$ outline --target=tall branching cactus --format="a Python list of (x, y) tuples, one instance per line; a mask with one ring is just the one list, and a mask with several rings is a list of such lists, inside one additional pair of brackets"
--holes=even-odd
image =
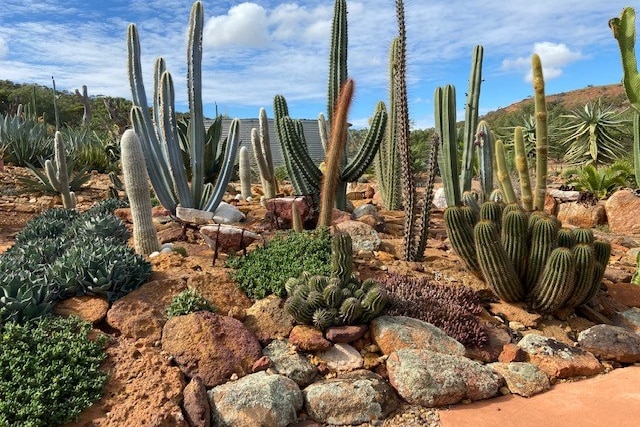
[(197, 0), (193, 5), (191, 10), (187, 48), (187, 81), (190, 118), (189, 135), (189, 153), (192, 177), (191, 186), (189, 186), (180, 148), (175, 114), (173, 81), (163, 59), (159, 58), (156, 62), (154, 75), (153, 120), (150, 114), (142, 77), (139, 36), (135, 24), (129, 24), (127, 36), (128, 54), (128, 74), (133, 97), (132, 120), (135, 131), (140, 139), (150, 179), (155, 192), (162, 205), (174, 214), (178, 205), (212, 212), (216, 210), (223, 196), (232, 173), (239, 142), (239, 120), (234, 120), (231, 124), (222, 168), (215, 185), (204, 184), (204, 157), (205, 131), (202, 98), (202, 76), (201, 72), (204, 13), (202, 2)]
[(62, 134), (57, 130), (54, 139), (54, 160), (45, 160), (45, 166), (46, 175), (53, 188), (61, 194), (63, 205), (64, 208), (73, 209), (76, 207), (77, 201), (75, 193), (70, 190), (66, 158), (66, 150)]
[(152, 210), (146, 166), (140, 142), (133, 130), (127, 129), (121, 139), (121, 159), (126, 191), (129, 201), (132, 216), (134, 245), (136, 253), (143, 255), (147, 255), (160, 250), (156, 229), (152, 219)]
[(461, 202), (460, 179), (458, 173), (458, 159), (456, 117), (456, 97), (455, 88), (452, 84), (447, 86), (436, 88), (434, 96), (434, 109), (436, 133), (440, 136), (442, 143), (442, 147), (438, 161), (443, 183), (445, 198), (448, 206), (458, 206)]
[(464, 144), (462, 154), (462, 163), (460, 179), (461, 193), (471, 190), (471, 183), (473, 175), (474, 155), (473, 149), (475, 140), (476, 129), (478, 125), (479, 101), (482, 78), (483, 47), (480, 44), (474, 47), (472, 58), (472, 62), (465, 108), (464, 137)]
[(536, 53), (532, 57), (532, 65), (534, 96), (536, 127), (536, 185), (534, 201), (534, 207), (536, 210), (543, 211), (546, 197), (546, 190), (548, 170), (547, 162), (549, 149), (547, 125), (547, 113), (545, 93), (545, 86), (540, 58)]
[[(290, 118), (286, 101), (282, 95), (277, 95), (274, 99), (274, 108), (276, 127), (276, 132), (280, 141), (287, 170), (295, 191), (300, 195), (310, 195), (317, 197), (321, 187), (322, 173), (311, 158), (308, 152), (301, 123)], [(370, 128), (363, 142), (355, 156), (349, 160), (344, 155), (342, 159), (335, 197), (335, 205), (338, 209), (345, 210), (347, 205), (346, 192), (346, 183), (355, 181), (363, 174), (371, 164), (382, 140), (387, 120), (386, 110), (377, 106), (373, 117), (370, 122)], [(328, 93), (328, 110), (329, 124), (333, 130), (332, 118), (335, 113), (335, 105), (340, 87), (346, 81), (347, 63), (347, 13), (345, 0), (336, 0), (334, 8), (334, 14), (331, 39)], [(346, 133), (344, 133), (344, 143), (346, 148)], [(329, 139), (333, 138), (330, 134)]]
[(633, 148), (636, 185), (640, 187), (640, 76), (638, 69), (635, 48), (636, 33), (635, 28), (635, 10), (631, 7), (627, 7), (623, 9), (620, 17), (613, 18), (608, 22), (618, 43), (621, 55), (623, 74), (623, 84), (626, 95), (634, 109), (634, 144)]
[[(396, 107), (397, 103), (395, 90), (397, 74), (398, 46), (399, 41), (396, 36), (392, 42), (389, 54), (389, 117), (386, 128), (385, 136), (381, 143), (375, 159), (375, 172), (378, 184), (378, 189), (381, 194), (383, 206), (388, 209), (401, 209), (401, 177), (399, 160), (399, 156), (396, 139), (396, 130), (397, 120)], [(378, 108), (383, 108), (385, 104), (379, 104)]]
[(252, 146), (259, 172), (264, 196), (267, 199), (273, 198), (278, 192), (278, 184), (276, 176), (275, 176), (270, 142), (267, 117), (265, 108), (261, 108), (259, 114), (259, 128), (252, 128), (251, 138)]

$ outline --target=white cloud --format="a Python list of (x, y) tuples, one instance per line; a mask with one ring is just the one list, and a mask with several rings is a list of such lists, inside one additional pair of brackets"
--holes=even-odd
[(206, 22), (204, 30), (204, 41), (205, 45), (217, 47), (226, 46), (236, 46), (252, 48), (257, 48), (266, 46), (269, 41), (269, 35), (267, 21), (267, 14), (264, 8), (254, 3), (246, 2), (230, 8), (228, 14), (211, 18)]
[[(545, 42), (535, 43), (532, 52), (539, 55), (543, 68), (543, 72), (545, 80), (549, 80), (560, 77), (565, 67), (574, 62), (584, 58), (580, 51), (573, 51), (564, 43)], [(507, 71), (515, 70), (525, 72), (525, 81), (532, 82), (531, 61), (531, 56), (527, 57), (520, 57), (513, 59), (505, 59), (502, 63), (502, 68)]]
[(9, 50), (6, 41), (5, 42), (4, 38), (0, 37), (0, 58), (1, 58), (5, 57)]

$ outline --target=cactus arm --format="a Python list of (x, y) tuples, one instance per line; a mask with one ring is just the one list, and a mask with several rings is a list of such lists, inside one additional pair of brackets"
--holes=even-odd
[(226, 148), (221, 170), (214, 187), (212, 193), (209, 198), (204, 198), (203, 210), (211, 212), (215, 212), (220, 203), (221, 202), (232, 175), (239, 145), (240, 123), (239, 119), (233, 119), (229, 128), (227, 147)]
[(554, 311), (561, 307), (570, 296), (574, 289), (575, 285), (575, 259), (571, 249), (560, 247), (553, 250), (550, 255), (540, 279), (530, 293), (532, 307), (536, 310), (542, 313), (549, 313)]
[(328, 124), (324, 115), (324, 114), (320, 113), (318, 117), (318, 123), (320, 140), (324, 151), (326, 154), (329, 137), (328, 136)]
[(191, 190), (195, 206), (198, 207), (202, 205), (201, 195), (204, 182), (204, 150), (205, 134), (202, 95), (202, 75), (201, 71), (202, 59), (202, 43), (204, 20), (203, 4), (198, 1), (193, 4), (190, 15), (187, 60), (187, 80), (190, 117), (190, 153), (192, 177)]
[(343, 84), (347, 78), (347, 48), (348, 42), (347, 19), (347, 7), (346, 0), (336, 0), (334, 4), (334, 11), (332, 23), (331, 39), (329, 63), (330, 71), (329, 69), (328, 89), (327, 106), (328, 122), (333, 128), (333, 118), (341, 89)]
[(456, 116), (455, 89), (454, 85), (448, 85), (444, 87), (438, 87), (435, 92), (434, 101), (435, 122), (436, 132), (440, 137), (442, 145), (439, 157), (438, 162), (442, 176), (446, 201), (448, 206), (456, 206), (460, 205), (461, 197), (458, 172)]
[(244, 200), (252, 196), (251, 187), (251, 172), (249, 154), (248, 150), (246, 146), (242, 146), (239, 150), (239, 175), (241, 186), (241, 195)]
[(283, 150), (289, 158), (291, 166), (289, 173), (290, 177), (296, 176), (298, 178), (292, 182), (298, 181), (298, 188), (295, 189), (302, 195), (317, 193), (320, 188), (322, 177), (322, 173), (310, 157), (303, 139), (301, 137), (295, 121), (286, 115), (282, 120), (281, 125), (283, 129), (284, 140), (281, 141)]
[(481, 120), (478, 124), (476, 135), (476, 140), (478, 156), (478, 162), (483, 199), (488, 200), (493, 188), (493, 172), (494, 150), (494, 145), (495, 143), (493, 134), (487, 122)]
[(480, 44), (474, 47), (472, 58), (472, 63), (466, 102), (464, 129), (464, 144), (462, 154), (462, 163), (460, 179), (461, 193), (471, 190), (471, 184), (473, 172), (474, 156), (474, 145), (475, 133), (478, 123), (479, 101), (482, 75), (483, 48)]
[(536, 185), (534, 201), (534, 208), (543, 212), (546, 195), (546, 184), (548, 172), (547, 167), (548, 150), (547, 113), (545, 94), (545, 86), (542, 67), (539, 55), (535, 54), (532, 57), (532, 64), (534, 95), (536, 126)]
[(355, 181), (365, 173), (373, 161), (379, 148), (381, 142), (384, 136), (384, 132), (387, 121), (387, 115), (385, 110), (376, 108), (375, 114), (371, 122), (370, 128), (359, 150), (356, 155), (347, 165), (341, 173), (340, 179), (344, 182), (351, 182)]
[(504, 145), (501, 140), (497, 140), (495, 144), (495, 156), (497, 168), (497, 175), (498, 179), (502, 184), (503, 191), (505, 195), (505, 202), (508, 204), (516, 203), (517, 201), (506, 162), (505, 155)]
[(324, 178), (322, 182), (320, 210), (318, 222), (318, 227), (330, 227), (332, 216), (338, 183), (340, 179), (339, 169), (344, 153), (346, 140), (348, 112), (353, 98), (354, 90), (354, 83), (352, 79), (347, 79), (341, 90), (337, 106), (334, 112), (329, 144), (325, 162), (326, 166), (326, 170)]
[(172, 177), (173, 187), (177, 193), (182, 206), (191, 208), (198, 207), (194, 203), (189, 187), (178, 136), (177, 131), (177, 125), (175, 119), (175, 98), (173, 81), (169, 72), (164, 71), (160, 79), (160, 86), (157, 101), (159, 121), (155, 123), (159, 126), (161, 136), (160, 141), (166, 155), (169, 176)]
[(416, 231), (415, 236), (416, 242), (414, 246), (415, 253), (413, 257), (418, 261), (422, 261), (427, 242), (432, 203), (433, 203), (435, 179), (437, 175), (436, 170), (439, 143), (437, 135), (434, 135), (432, 147), (429, 160), (428, 178), (425, 187), (424, 197), (421, 206), (420, 215), (417, 219), (416, 224)]
[(267, 117), (265, 108), (261, 108), (259, 114), (259, 129), (253, 128), (251, 134), (251, 141), (255, 159), (259, 170), (264, 196), (268, 199), (275, 197), (278, 190), (278, 186), (273, 167), (273, 163), (270, 142)]
[(609, 25), (613, 32), (613, 34), (618, 43), (621, 55), (623, 70), (623, 84), (627, 96), (634, 109), (640, 111), (640, 74), (638, 73), (637, 60), (635, 50), (635, 41), (636, 37), (635, 28), (635, 10), (629, 6), (623, 9), (620, 17), (611, 19)]
[(634, 111), (633, 120), (633, 132), (634, 136), (633, 147), (633, 152), (634, 166), (636, 186), (640, 187), (640, 111)]
[(521, 192), (521, 200), (523, 209), (528, 212), (533, 210), (533, 201), (527, 158), (525, 148), (523, 133), (523, 127), (517, 126), (514, 130), (514, 145), (516, 169), (517, 169), (519, 177)]
[(121, 157), (125, 186), (131, 209), (133, 225), (133, 238), (136, 254), (147, 255), (160, 249), (155, 226), (152, 220), (152, 210), (145, 162), (140, 142), (133, 130), (129, 129), (125, 131), (121, 139)]

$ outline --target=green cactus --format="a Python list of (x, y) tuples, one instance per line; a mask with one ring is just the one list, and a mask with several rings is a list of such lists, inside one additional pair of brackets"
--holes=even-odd
[(505, 211), (502, 221), (501, 242), (509, 259), (513, 265), (521, 283), (526, 280), (527, 268), (527, 260), (529, 251), (528, 242), (528, 234), (527, 218), (524, 212), (517, 210), (511, 210), (508, 212)]
[(636, 270), (633, 275), (631, 281), (631, 283), (638, 285), (640, 285), (640, 253), (639, 251), (636, 257)]
[(334, 324), (335, 314), (332, 310), (325, 308), (319, 308), (314, 311), (312, 318), (312, 323), (314, 327), (320, 330), (324, 330), (330, 327)]
[(444, 221), (448, 236), (452, 246), (467, 268), (473, 272), (480, 272), (480, 266), (477, 259), (474, 242), (474, 235), (473, 228), (475, 224), (469, 221), (469, 215), (465, 215), (463, 208), (456, 206), (447, 207), (444, 213)]
[(335, 233), (332, 239), (331, 264), (331, 276), (340, 279), (341, 284), (346, 284), (351, 279), (353, 270), (353, 255), (352, 240), (349, 234), (345, 233)]
[(520, 301), (525, 297), (525, 292), (516, 271), (500, 241), (498, 230), (498, 226), (493, 221), (487, 220), (482, 220), (475, 225), (474, 232), (475, 246), (479, 265), (485, 279), (490, 288), (498, 297), (507, 302), (515, 302)]
[(460, 178), (461, 192), (471, 191), (471, 183), (473, 174), (474, 160), (475, 135), (478, 124), (479, 101), (482, 78), (483, 47), (480, 45), (475, 45), (472, 56), (472, 62), (466, 101), (465, 106), (464, 139), (462, 154), (461, 173)]
[(232, 173), (239, 143), (239, 123), (236, 119), (231, 124), (222, 168), (215, 185), (204, 183), (205, 168), (203, 163), (206, 135), (205, 130), (202, 97), (202, 76), (201, 72), (204, 13), (202, 2), (197, 0), (192, 7), (190, 16), (187, 49), (187, 79), (190, 121), (189, 130), (189, 153), (192, 178), (189, 186), (180, 147), (175, 114), (173, 81), (171, 75), (166, 69), (165, 61), (161, 58), (156, 61), (154, 76), (153, 117), (152, 121), (142, 77), (140, 46), (138, 33), (135, 24), (129, 24), (127, 36), (128, 58), (128, 72), (133, 101), (132, 116), (133, 126), (140, 140), (145, 159), (150, 180), (160, 203), (175, 215), (178, 204), (186, 208), (193, 208), (211, 212), (216, 210), (225, 192)]
[(591, 244), (594, 242), (595, 238), (592, 230), (585, 228), (577, 228), (572, 230), (573, 239), (576, 244)]
[(548, 141), (547, 120), (547, 113), (545, 93), (545, 86), (540, 58), (537, 54), (533, 54), (532, 59), (532, 66), (535, 110), (536, 126), (536, 185), (534, 201), (534, 208), (543, 212), (546, 196), (546, 190), (548, 170), (547, 162), (549, 147)]
[(66, 158), (66, 150), (63, 138), (61, 132), (56, 131), (54, 139), (54, 158), (53, 163), (50, 159), (45, 161), (45, 167), (46, 175), (52, 187), (61, 194), (64, 208), (74, 209), (76, 207), (77, 201), (75, 193), (70, 191)]
[(497, 170), (497, 177), (505, 194), (505, 202), (508, 204), (512, 204), (517, 202), (516, 196), (507, 166), (505, 156), (504, 144), (501, 139), (495, 142), (495, 155)]
[(527, 157), (525, 147), (522, 127), (516, 126), (514, 130), (514, 142), (515, 162), (518, 173), (520, 183), (521, 195), (521, 201), (523, 209), (528, 212), (533, 210), (533, 199), (531, 187)]
[(531, 226), (531, 217), (529, 222), (530, 250), (527, 265), (527, 278), (526, 289), (531, 291), (538, 281), (544, 270), (545, 265), (552, 251), (558, 247), (558, 239), (557, 235), (558, 227), (556, 219), (544, 216), (538, 216)]
[(491, 201), (487, 201), (481, 205), (479, 214), (480, 220), (489, 220), (494, 222), (498, 228), (498, 231), (500, 231), (502, 224), (502, 219), (504, 204), (500, 202)]
[(239, 175), (241, 187), (241, 195), (244, 200), (252, 196), (251, 181), (251, 171), (249, 155), (248, 149), (244, 146), (240, 147), (238, 156), (239, 158)]
[(479, 121), (477, 128), (475, 141), (477, 148), (478, 166), (480, 177), (480, 181), (482, 192), (482, 196), (481, 200), (490, 200), (489, 196), (493, 190), (493, 172), (495, 137), (493, 133), (489, 127), (488, 123), (484, 121)]
[(557, 235), (558, 237), (558, 246), (568, 248), (572, 248), (576, 243), (574, 236), (573, 230), (566, 228), (560, 228)]
[(542, 313), (550, 313), (562, 307), (574, 290), (576, 265), (575, 259), (571, 249), (559, 247), (551, 252), (543, 272), (539, 280), (533, 288), (529, 295), (533, 309)]
[(456, 102), (455, 88), (452, 84), (447, 86), (436, 88), (434, 99), (434, 112), (435, 116), (436, 132), (440, 137), (442, 145), (438, 159), (438, 163), (442, 178), (447, 206), (459, 206), (461, 202), (461, 195), (459, 181), (457, 147), (456, 110)]
[(596, 263), (594, 246), (586, 243), (577, 243), (572, 249), (576, 264), (576, 273), (574, 289), (570, 296), (563, 306), (573, 308), (583, 303), (592, 292), (594, 286), (595, 276), (594, 277)]
[(266, 111), (263, 107), (259, 112), (259, 128), (252, 128), (251, 140), (253, 151), (259, 171), (264, 197), (268, 199), (274, 198), (278, 192), (278, 183), (274, 171)]
[(121, 139), (121, 159), (126, 191), (129, 201), (133, 223), (133, 232), (135, 252), (144, 256), (160, 250), (156, 229), (152, 219), (152, 210), (148, 179), (144, 157), (140, 143), (134, 131), (130, 129), (125, 131)]

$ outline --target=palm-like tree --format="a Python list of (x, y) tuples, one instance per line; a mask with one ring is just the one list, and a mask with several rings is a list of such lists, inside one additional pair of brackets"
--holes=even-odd
[(568, 147), (563, 159), (564, 162), (572, 165), (585, 164), (593, 165), (610, 163), (616, 160), (625, 150), (624, 145), (614, 136), (625, 126), (627, 121), (622, 117), (623, 111), (616, 111), (614, 106), (602, 107), (600, 99), (561, 116), (567, 122), (558, 130), (561, 136), (560, 145)]

